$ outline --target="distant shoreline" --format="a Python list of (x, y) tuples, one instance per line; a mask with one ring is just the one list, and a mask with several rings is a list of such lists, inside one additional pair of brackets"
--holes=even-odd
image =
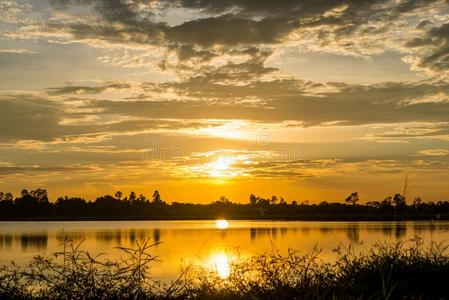
[(186, 217), (155, 217), (151, 218), (145, 217), (132, 217), (128, 216), (124, 217), (116, 216), (109, 216), (105, 217), (39, 217), (17, 218), (0, 218), (0, 222), (25, 222), (52, 221), (56, 222), (61, 221), (192, 221), (196, 220), (201, 221), (222, 219), (238, 221), (308, 221), (331, 222), (341, 221), (342, 222), (348, 222), (352, 221), (357, 222), (368, 222), (391, 221), (449, 221), (449, 216), (443, 216), (439, 217), (433, 216), (421, 216), (417, 217), (403, 216), (325, 216), (306, 216), (291, 218), (286, 217), (266, 218), (236, 218), (224, 216), (210, 217), (199, 218), (198, 216)]
[(265, 198), (250, 194), (247, 203), (236, 203), (231, 201), (224, 196), (217, 200), (208, 204), (172, 202), (168, 203), (162, 199), (160, 194), (156, 189), (151, 200), (142, 194), (138, 195), (132, 191), (127, 197), (120, 190), (113, 195), (103, 195), (92, 201), (74, 197), (61, 197), (54, 201), (50, 201), (47, 191), (43, 189), (30, 190), (23, 190), (18, 198), (9, 193), (0, 192), (0, 221), (117, 221), (146, 220), (151, 221), (160, 220), (164, 221), (173, 220), (214, 220), (218, 219), (239, 220), (315, 221), (378, 221), (449, 220), (449, 201), (425, 202), (419, 197), (408, 203), (406, 197), (400, 194), (387, 197), (381, 201), (374, 201), (359, 205), (359, 196), (357, 192), (352, 193), (343, 203), (323, 201), (317, 204), (310, 204), (306, 202), (299, 203), (294, 200), (289, 203), (281, 197)]

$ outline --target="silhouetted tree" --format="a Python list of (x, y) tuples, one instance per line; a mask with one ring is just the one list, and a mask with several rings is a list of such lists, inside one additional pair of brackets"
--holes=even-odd
[(14, 198), (12, 193), (8, 192), (4, 194), (3, 201), (10, 202), (12, 202)]
[(37, 189), (30, 192), (27, 190), (22, 190), (21, 197), (15, 199), (14, 204), (17, 210), (21, 212), (25, 216), (39, 215), (43, 216), (49, 214), (51, 205), (49, 203), (47, 191), (43, 189)]
[(359, 200), (359, 196), (358, 192), (353, 192), (352, 194), (345, 199), (346, 203), (351, 204), (355, 206), (358, 202)]
[(401, 211), (406, 207), (406, 200), (404, 195), (398, 193), (394, 195), (393, 199), (394, 213), (396, 214)]
[(158, 193), (158, 190), (155, 190), (153, 194), (153, 204), (161, 204), (163, 203), (163, 199), (162, 201), (159, 191)]
[(393, 197), (389, 196), (385, 198), (384, 199), (381, 203), (382, 207), (391, 207), (392, 205), (392, 198)]
[(102, 216), (109, 215), (114, 216), (118, 215), (123, 214), (126, 209), (127, 204), (110, 195), (106, 195), (98, 198), (96, 200), (94, 204), (94, 209), (96, 213)]
[(271, 203), (273, 205), (275, 205), (277, 203), (278, 199), (277, 197), (273, 195), (271, 198), (270, 204)]
[(368, 203), (367, 201), (366, 206), (375, 208), (377, 209), (381, 207), (382, 205), (382, 203), (378, 201), (371, 201), (369, 202)]
[(137, 201), (140, 205), (141, 204), (149, 203), (148, 199), (142, 194), (141, 193), (137, 199)]
[(49, 203), (48, 194), (46, 190), (38, 188), (39, 189), (33, 190), (30, 193), (30, 195), (33, 197), (40, 203), (42, 204), (46, 204)]
[(13, 197), (12, 193), (6, 192), (8, 193), (4, 193), (3, 191), (0, 191), (0, 201), (5, 202), (11, 202), (13, 201)]
[(256, 205), (258, 199), (257, 198), (254, 194), (250, 194), (249, 200), (251, 205)]
[(14, 207), (13, 196), (11, 193), (7, 192), (8, 193), (0, 192), (0, 215), (3, 214), (8, 214)]
[(416, 197), (413, 202), (413, 206), (416, 212), (419, 208), (419, 207), (422, 203), (422, 199), (420, 197)]
[[(331, 203), (324, 201), (318, 204), (310, 204), (306, 200), (299, 205), (295, 199), (289, 206), (282, 197), (276, 202), (271, 198), (265, 199), (251, 194), (248, 204), (233, 203), (224, 196), (209, 204), (198, 204), (173, 202), (170, 206), (163, 201), (159, 192), (155, 191), (151, 202), (143, 195), (138, 196), (133, 192), (123, 199), (123, 195), (116, 193), (115, 196), (107, 195), (99, 197), (93, 203), (80, 198), (59, 197), (53, 204), (48, 198), (48, 192), (44, 189), (29, 190), (24, 189), (19, 197), (14, 199), (11, 193), (0, 192), (0, 218), (4, 219), (44, 217), (92, 217), (110, 217), (115, 218), (119, 217), (168, 218), (214, 218), (221, 215), (249, 218), (309, 218), (344, 218), (350, 215), (353, 218), (370, 219), (387, 218), (410, 219), (415, 217), (430, 219), (434, 218), (449, 219), (449, 201), (442, 201), (425, 203), (417, 197), (409, 207), (402, 193), (386, 198), (382, 201), (375, 201), (362, 205), (358, 204), (350, 207), (342, 203)], [(358, 197), (358, 193), (352, 193), (347, 203), (355, 204)], [(271, 203), (278, 203), (284, 205), (271, 205)], [(155, 206), (154, 203), (163, 205)]]
[(131, 191), (128, 199), (131, 204), (132, 204), (136, 203), (137, 197), (136, 193), (132, 191)]
[(24, 197), (29, 195), (29, 193), (27, 189), (23, 189), (21, 192), (21, 197)]
[(219, 203), (223, 203), (226, 204), (230, 203), (230, 200), (226, 197), (223, 195), (224, 196), (220, 196), (220, 198), (215, 202)]
[(393, 198), (393, 202), (394, 206), (398, 208), (400, 207), (404, 207), (406, 205), (406, 201), (405, 197), (401, 194), (395, 194)]
[(87, 204), (85, 200), (81, 198), (70, 198), (67, 196), (63, 197), (65, 198), (59, 197), (55, 203), (55, 207), (58, 214), (58, 215), (75, 216), (85, 216), (87, 212)]
[(115, 194), (115, 198), (118, 200), (122, 200), (123, 194), (121, 191), (117, 191)]
[(258, 197), (257, 202), (258, 205), (262, 206), (266, 206), (270, 205), (270, 200), (262, 198), (263, 197)]

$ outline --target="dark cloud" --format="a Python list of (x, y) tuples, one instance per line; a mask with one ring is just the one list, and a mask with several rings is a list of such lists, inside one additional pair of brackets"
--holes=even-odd
[(96, 87), (86, 86), (67, 86), (55, 88), (50, 88), (48, 89), (48, 93), (52, 95), (77, 94), (97, 94), (113, 89), (123, 89), (130, 88), (130, 85), (125, 83), (111, 83), (109, 84), (108, 84)]
[(29, 139), (44, 140), (48, 140), (54, 137), (53, 130), (61, 119), (62, 109), (56, 106), (54, 102), (30, 96), (9, 96), (7, 97), (0, 97), (0, 110), (2, 113), (0, 120), (0, 140), (6, 141), (11, 140), (25, 140)]
[[(443, 72), (448, 70), (449, 66), (449, 23), (445, 23), (437, 27), (432, 27), (426, 31), (423, 37), (416, 38), (411, 40), (406, 43), (406, 47), (413, 48), (421, 48), (425, 55), (417, 57), (416, 65), (421, 68), (429, 69), (435, 72)], [(421, 21), (420, 25), (422, 25)]]
[[(414, 122), (449, 122), (449, 103), (445, 101), (433, 102), (411, 101), (449, 91), (449, 86), (445, 84), (433, 84), (427, 83), (417, 84), (391, 83), (368, 86), (337, 84), (333, 85), (321, 85), (295, 80), (259, 81), (237, 86), (230, 84), (214, 83), (214, 76), (211, 81), (204, 77), (198, 77), (179, 83), (166, 83), (156, 89), (174, 89), (181, 97), (188, 96), (197, 100), (186, 100), (166, 101), (162, 100), (148, 101), (121, 101), (93, 100), (89, 102), (88, 107), (102, 110), (107, 113), (153, 118), (194, 119), (242, 119), (265, 122), (277, 122), (289, 120), (301, 121), (302, 126), (310, 126), (321, 125), (331, 122), (338, 122), (342, 125), (353, 125)], [(314, 90), (325, 90), (315, 95)]]
[[(112, 42), (129, 42), (154, 44), (163, 43), (170, 43), (208, 47), (216, 45), (234, 46), (239, 45), (253, 45), (277, 43), (294, 30), (300, 27), (314, 26), (327, 23), (332, 24), (342, 23), (347, 24), (359, 23), (363, 21), (358, 14), (365, 16), (373, 13), (370, 9), (378, 3), (383, 3), (383, 0), (366, 2), (362, 1), (346, 1), (342, 0), (332, 1), (283, 1), (274, 3), (269, 1), (218, 1), (152, 1), (161, 3), (170, 8), (177, 7), (192, 8), (219, 15), (195, 19), (172, 27), (165, 23), (154, 21), (154, 16), (150, 10), (142, 11), (138, 5), (144, 1), (64, 1), (68, 3), (91, 4), (101, 17), (99, 24), (93, 24), (77, 22), (67, 23), (52, 23), (51, 28), (65, 29), (79, 39), (89, 39), (93, 38), (102, 39)], [(326, 11), (345, 6), (344, 13), (337, 20), (335, 16), (331, 18), (322, 16)], [(301, 20), (314, 17), (313, 21)], [(233, 13), (226, 13), (232, 9)], [(318, 23), (321, 19), (325, 20)]]
[(177, 26), (171, 27), (166, 30), (166, 37), (168, 41), (172, 41), (178, 43), (203, 46), (204, 47), (211, 47), (215, 45), (237, 46), (244, 45), (280, 43), (283, 37), (298, 27), (299, 23), (298, 21), (287, 19), (275, 19), (271, 18), (258, 21), (239, 18), (232, 15), (225, 15), (217, 17), (199, 19), (187, 22)]
[(68, 172), (87, 171), (92, 169), (84, 167), (83, 168), (79, 167), (64, 167), (60, 166), (56, 167), (40, 166), (9, 166), (11, 167), (0, 166), (0, 176), (7, 175), (17, 174), (32, 173), (39, 173), (62, 172)]
[[(172, 120), (221, 119), (243, 119), (261, 122), (300, 121), (302, 126), (312, 126), (335, 122), (345, 125), (412, 122), (449, 122), (449, 106), (447, 102), (406, 102), (411, 99), (449, 91), (447, 84), (386, 84), (366, 86), (333, 83), (325, 85), (292, 79), (260, 78), (275, 74), (279, 69), (265, 66), (266, 61), (275, 52), (274, 48), (264, 46), (280, 44), (295, 30), (305, 28), (313, 29), (320, 47), (337, 42), (348, 48), (353, 47), (357, 36), (368, 36), (386, 33), (390, 22), (400, 14), (407, 14), (434, 4), (434, 0), (420, 1), (403, 0), (397, 3), (391, 11), (385, 10), (392, 4), (383, 0), (369, 1), (347, 0), (318, 1), (312, 0), (297, 1), (205, 0), (150, 1), (138, 0), (66, 0), (53, 2), (56, 8), (69, 11), (71, 5), (89, 6), (95, 12), (94, 19), (65, 18), (48, 23), (49, 30), (70, 33), (77, 39), (99, 40), (122, 44), (133, 43), (166, 47), (167, 51), (176, 53), (178, 61), (161, 60), (158, 65), (165, 69), (174, 68), (197, 71), (198, 66), (224, 54), (243, 57), (241, 62), (227, 62), (218, 67), (204, 66), (194, 76), (177, 82), (142, 84), (147, 93), (124, 101), (93, 100), (85, 99), (87, 108), (93, 112), (68, 113), (64, 107), (66, 101), (56, 102), (28, 97), (1, 99), (0, 107), (6, 116), (0, 121), (0, 139), (5, 140), (36, 139), (51, 140), (60, 137), (165, 128), (169, 129), (194, 128), (205, 125), (190, 121), (186, 123)], [(440, 71), (449, 68), (449, 24), (443, 24), (436, 27), (423, 20), (416, 26), (424, 30), (424, 36), (409, 41), (404, 45), (409, 49), (424, 48), (431, 53), (420, 57), (417, 63), (419, 67)], [(67, 86), (47, 89), (50, 96), (72, 94), (84, 95), (99, 94), (108, 90), (127, 90), (132, 87), (127, 83), (109, 82), (99, 86)], [(163, 11), (176, 8), (198, 9), (198, 18), (174, 25), (158, 21), (155, 7)], [(117, 117), (117, 123), (82, 123), (82, 117), (101, 116)], [(179, 100), (169, 101), (159, 96), (168, 90), (174, 91)], [(62, 125), (65, 118), (80, 120), (72, 125)], [(140, 120), (123, 120), (118, 117), (138, 117)], [(372, 21), (383, 21), (379, 26), (369, 26)], [(150, 98), (154, 101), (142, 101)]]
[(376, 135), (377, 137), (388, 138), (416, 138), (427, 137), (429, 138), (441, 136), (449, 136), (449, 123), (438, 123), (430, 125), (417, 125), (413, 126), (407, 130), (403, 130), (399, 132), (393, 132)]
[[(231, 120), (240, 119), (258, 122), (271, 122), (296, 121), (298, 126), (307, 127), (337, 123), (342, 125), (389, 124), (414, 122), (435, 123), (449, 122), (449, 103), (445, 98), (449, 93), (449, 85), (444, 83), (389, 83), (367, 86), (336, 83), (330, 84), (319, 84), (293, 79), (282, 79), (267, 81), (256, 80), (247, 81), (251, 73), (262, 73), (272, 71), (260, 65), (243, 63), (235, 65), (227, 65), (219, 72), (208, 73), (179, 82), (154, 83), (142, 84), (139, 88), (144, 91), (138, 100), (97, 100), (81, 97), (76, 99), (77, 109), (73, 110), (70, 99), (52, 101), (39, 97), (23, 95), (4, 96), (0, 100), (0, 108), (4, 115), (0, 122), (0, 141), (23, 140), (50, 140), (77, 137), (85, 135), (108, 135), (160, 129), (165, 130), (195, 129), (218, 125), (212, 121), (218, 119)], [(128, 84), (116, 83), (107, 83), (96, 87), (70, 86), (51, 89), (49, 93), (59, 95), (76, 93), (81, 94), (96, 94), (112, 88), (124, 93), (132, 88)], [(173, 91), (175, 100), (167, 100), (160, 97), (168, 90)], [(447, 134), (447, 129), (443, 128), (427, 134), (438, 135)], [(258, 65), (259, 70), (251, 69)], [(141, 100), (150, 97), (151, 101)]]
[[(157, 64), (163, 69), (174, 68), (181, 70), (193, 69), (185, 63), (192, 60), (197, 69), (212, 59), (225, 53), (232, 54), (240, 48), (256, 47), (260, 49), (279, 44), (292, 39), (291, 34), (298, 31), (302, 32), (292, 40), (300, 41), (306, 33), (314, 42), (314, 47), (330, 51), (341, 51), (345, 54), (364, 55), (385, 49), (385, 36), (391, 29), (403, 26), (395, 22), (402, 16), (409, 16), (427, 9), (441, 2), (436, 0), (403, 0), (395, 3), (385, 0), (364, 1), (354, 0), (333, 0), (327, 1), (305, 0), (299, 1), (289, 0), (279, 1), (225, 0), (221, 1), (209, 0), (74, 0), (52, 1), (58, 9), (67, 9), (71, 4), (90, 6), (95, 12), (95, 19), (87, 21), (75, 17), (71, 20), (53, 21), (47, 26), (51, 32), (71, 33), (75, 39), (92, 41), (99, 40), (110, 43), (126, 45), (135, 44), (162, 47), (178, 56), (179, 61), (171, 65), (164, 59)], [(407, 41), (406, 45), (409, 49), (417, 47), (432, 47), (431, 54), (417, 55), (415, 66), (436, 71), (446, 70), (448, 58), (447, 24), (438, 27), (430, 28), (424, 37)], [(198, 18), (186, 20), (180, 24), (171, 25), (156, 18), (159, 13), (179, 8), (198, 10)], [(247, 63), (255, 63), (250, 58)]]
[[(66, 111), (64, 103), (46, 100), (40, 97), (23, 95), (17, 95), (15, 96), (3, 96), (0, 100), (0, 109), (3, 115), (0, 119), (0, 142), (10, 142), (22, 140), (30, 140), (49, 141), (57, 139), (67, 139), (79, 137), (86, 135), (92, 136), (99, 135), (111, 135), (124, 134), (141, 131), (161, 129), (170, 130), (191, 129), (215, 126), (206, 122), (168, 120), (160, 120), (158, 116), (153, 119), (148, 119), (142, 118), (138, 120), (133, 120), (119, 119), (115, 122), (111, 122), (103, 123), (99, 121), (94, 123), (90, 122), (85, 122), (82, 118), (94, 115), (100, 117), (109, 112), (81, 113), (75, 113)], [(75, 120), (75, 124), (65, 124), (63, 121), (68, 118)], [(117, 116), (121, 116), (133, 115), (114, 111), (113, 113)]]

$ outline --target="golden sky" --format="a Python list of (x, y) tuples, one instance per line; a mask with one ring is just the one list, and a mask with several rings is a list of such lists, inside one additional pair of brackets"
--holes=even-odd
[(149, 195), (157, 188), (167, 201), (210, 202), (224, 195), (236, 202), (246, 202), (250, 193), (267, 197), (278, 194), (290, 201), (341, 201), (352, 192), (359, 191), (363, 203), (402, 191), (405, 178), (409, 178), (408, 198), (420, 196), (425, 200), (447, 200), (449, 168), (449, 5), (447, 1), (383, 0), (278, 1), (226, 0), (0, 0), (0, 190), (18, 192), (23, 188), (47, 188), (53, 198), (67, 194), (92, 199), (100, 194), (131, 190)]

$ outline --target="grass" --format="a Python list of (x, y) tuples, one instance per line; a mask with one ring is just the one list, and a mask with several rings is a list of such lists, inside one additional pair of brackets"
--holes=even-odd
[(161, 283), (151, 279), (151, 265), (157, 258), (151, 255), (151, 248), (156, 244), (151, 244), (147, 241), (137, 244), (135, 249), (120, 248), (126, 254), (124, 259), (112, 261), (102, 256), (93, 257), (87, 252), (80, 250), (80, 244), (66, 242), (62, 251), (51, 257), (35, 257), (28, 266), (20, 267), (14, 264), (0, 268), (0, 298), (5, 299), (198, 299), (444, 299), (449, 298), (449, 258), (447, 245), (434, 243), (425, 247), (419, 237), (407, 242), (395, 244), (378, 244), (363, 254), (356, 254), (351, 247), (336, 249), (338, 259), (333, 263), (324, 263), (319, 258), (319, 251), (313, 251), (305, 256), (291, 251), (286, 256), (273, 251), (232, 265), (229, 277), (225, 279), (220, 278), (216, 273), (204, 270), (185, 269), (172, 283)]

